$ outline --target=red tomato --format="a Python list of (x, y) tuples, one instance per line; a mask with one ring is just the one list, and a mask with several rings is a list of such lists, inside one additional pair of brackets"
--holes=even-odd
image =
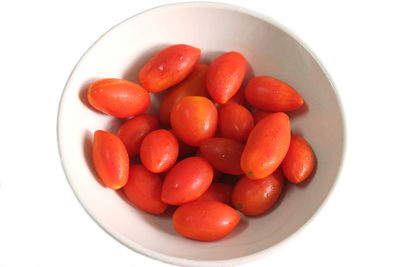
[[(216, 167), (213, 167), (213, 182), (217, 182), (221, 179), (222, 175), (223, 174), (219, 171), (214, 168)], [(200, 157), (201, 157), (207, 160), (203, 154), (202, 154), (200, 149), (199, 148), (195, 154), (195, 156)]]
[(229, 206), (223, 203), (215, 201), (209, 201), (204, 200), (200, 201), (195, 201), (179, 207), (173, 215), (173, 225), (176, 231), (181, 235), (187, 238), (202, 241), (211, 241), (223, 238), (224, 237), (233, 231), (240, 221), (240, 214), (235, 210)]
[(160, 51), (151, 58), (139, 71), (139, 80), (146, 90), (150, 92), (159, 92), (179, 83), (188, 76), (195, 66), (200, 56), (200, 49), (184, 44), (176, 44), (168, 47)]
[(141, 161), (145, 167), (149, 170), (154, 173), (160, 173), (166, 171), (172, 167), (175, 163), (177, 159), (179, 150), (179, 146), (178, 142), (176, 138), (170, 131), (164, 129), (161, 129), (148, 133), (143, 140), (140, 150), (140, 157)]
[(109, 78), (99, 80), (90, 85), (87, 94), (89, 103), (96, 109), (102, 112), (116, 117), (125, 118), (138, 115), (144, 113), (150, 105), (150, 97), (147, 91), (139, 85), (126, 80), (120, 79)]
[(270, 112), (259, 110), (257, 110), (253, 112), (253, 116), (255, 124), (257, 123), (268, 115), (269, 115), (272, 113)]
[(162, 181), (160, 177), (156, 174), (152, 173), (145, 168), (141, 165), (132, 165), (130, 168), (128, 181), (123, 188), (125, 194), (130, 202), (140, 209), (149, 213), (155, 214), (159, 214), (163, 213), (166, 209), (168, 205), (161, 201), (161, 193)]
[(218, 117), (217, 110), (211, 101), (205, 97), (197, 96), (188, 96), (183, 98), (175, 104), (172, 110), (170, 119), (172, 127), (178, 138), (185, 142), (187, 144), (193, 146), (198, 146), (204, 140), (214, 136), (217, 127)]
[(144, 114), (135, 117), (124, 122), (120, 128), (118, 134), (120, 138), (125, 145), (130, 156), (134, 156), (139, 154), (139, 150), (143, 140), (146, 134), (159, 128), (159, 123), (157, 117), (148, 114)]
[(236, 104), (244, 106), (246, 105), (246, 102), (244, 94), (244, 89), (239, 89), (235, 95), (231, 98), (229, 100), (225, 105), (230, 104)]
[(291, 137), (290, 147), (282, 163), (282, 169), (284, 174), (288, 180), (294, 183), (299, 183), (303, 181), (308, 178), (314, 169), (316, 161), (316, 159), (312, 149), (305, 139), (300, 136), (296, 135)]
[(304, 103), (303, 99), (299, 93), (293, 88), (289, 85), (277, 79), (271, 77), (265, 76), (259, 76), (251, 79), (247, 85), (245, 89), (245, 96), (248, 103), (256, 108), (268, 111), (274, 112), (278, 112), (291, 111), (300, 108)]
[(213, 178), (213, 170), (210, 164), (204, 159), (200, 157), (189, 157), (179, 162), (170, 170), (165, 179), (163, 184), (161, 197), (163, 202), (173, 205), (180, 205), (187, 202), (195, 200), (203, 194), (207, 190), (211, 183)]
[(226, 204), (229, 205), (231, 204), (231, 199), (232, 191), (233, 187), (230, 185), (222, 183), (212, 183), (208, 190), (196, 200), (212, 200), (221, 202)]
[(109, 132), (97, 130), (94, 135), (93, 147), (92, 152), (92, 156), (94, 167), (99, 177), (105, 186), (116, 190), (124, 186), (128, 180), (129, 164), (129, 157), (125, 147), (119, 137)]
[(258, 215), (263, 213), (270, 209), (274, 205), (278, 199), (281, 193), (284, 184), (284, 180), (281, 172), (279, 169), (269, 176), (265, 178), (256, 180), (250, 179), (244, 176), (237, 182), (233, 189), (232, 196), (232, 201), (235, 207), (245, 215)]
[(206, 78), (206, 83), (209, 95), (218, 103), (223, 104), (227, 103), (238, 91), (243, 81), (245, 74), (247, 65), (246, 60), (243, 55), (237, 52), (229, 52), (221, 55), (214, 60), (211, 64), (208, 72)]
[(278, 168), (285, 156), (288, 150), (290, 142), (291, 130), (289, 118), (285, 113), (279, 112), (267, 116), (263, 119), (254, 127), (249, 136), (245, 147), (241, 157), (241, 168), (248, 177), (252, 179), (260, 179), (268, 176), (274, 172)]
[(219, 128), (221, 132), (222, 136), (236, 140), (240, 142), (245, 143), (247, 139), (250, 132), (254, 126), (254, 121), (253, 117), (249, 111), (244, 107), (240, 105), (236, 104), (225, 105), (220, 111), (219, 116)]
[(201, 153), (213, 167), (222, 172), (230, 174), (237, 175), (244, 174), (240, 166), (240, 161), (241, 157), (244, 147), (244, 145), (234, 140), (226, 138), (209, 138), (201, 143), (200, 148)]
[(184, 80), (180, 83), (173, 87), (168, 90), (168, 92), (162, 100), (159, 112), (159, 117), (161, 122), (165, 125), (170, 125), (170, 117), (171, 111), (175, 103), (176, 103), (181, 99), (186, 96), (207, 96), (207, 91), (205, 83), (205, 77), (208, 69), (208, 65), (202, 64), (197, 64), (192, 73)]

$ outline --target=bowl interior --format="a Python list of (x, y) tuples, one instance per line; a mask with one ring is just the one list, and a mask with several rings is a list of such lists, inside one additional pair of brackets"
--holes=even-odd
[[(279, 26), (251, 12), (226, 5), (203, 3), (166, 6), (151, 10), (131, 18), (116, 26), (97, 41), (82, 58), (73, 72), (65, 89), (60, 107), (59, 122), (59, 142), (62, 161), (70, 183), (81, 203), (98, 224), (122, 243), (142, 253), (170, 262), (179, 263), (179, 259), (207, 261), (234, 259), (260, 252), (276, 244), (292, 234), (307, 222), (324, 201), (336, 179), (342, 157), (344, 138), (343, 120), (337, 97), (327, 76), (315, 58), (295, 39)], [(222, 52), (234, 50), (243, 53), (249, 62), (248, 78), (255, 75), (270, 75), (285, 81), (295, 87), (305, 99), (306, 106), (300, 110), (290, 114), (293, 132), (302, 134), (312, 145), (318, 160), (317, 171), (311, 180), (299, 186), (288, 185), (279, 203), (267, 215), (258, 217), (244, 217), (234, 233), (222, 240), (210, 243), (192, 241), (178, 236), (172, 228), (171, 212), (160, 217), (147, 214), (138, 210), (126, 202), (120, 194), (103, 187), (96, 178), (91, 162), (91, 142), (94, 131), (98, 129), (115, 130), (121, 121), (99, 113), (89, 108), (85, 99), (85, 88), (96, 79), (107, 77), (120, 77), (137, 82), (138, 69), (156, 51), (168, 44), (185, 43), (202, 49), (201, 62), (208, 62)], [(159, 102), (156, 98), (149, 113), (155, 111)]]

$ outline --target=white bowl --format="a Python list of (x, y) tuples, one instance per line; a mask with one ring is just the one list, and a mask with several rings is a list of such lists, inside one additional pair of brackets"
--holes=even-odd
[[(236, 6), (212, 3), (185, 3), (159, 7), (137, 15), (115, 26), (100, 38), (82, 57), (73, 71), (65, 88), (59, 108), (58, 127), (59, 150), (66, 175), (72, 188), (82, 205), (94, 220), (108, 233), (117, 240), (135, 251), (162, 261), (185, 266), (230, 266), (249, 261), (266, 254), (268, 249), (290, 236), (310, 220), (325, 200), (337, 178), (344, 152), (344, 123), (339, 100), (329, 76), (312, 52), (296, 37), (281, 25), (262, 15)], [(139, 68), (156, 51), (169, 44), (186, 43), (203, 49), (201, 61), (208, 62), (221, 53), (234, 50), (243, 53), (249, 62), (248, 77), (255, 75), (268, 75), (281, 79), (295, 87), (305, 99), (306, 107), (291, 115), (293, 132), (302, 134), (312, 145), (318, 160), (318, 168), (313, 178), (299, 186), (288, 185), (279, 204), (265, 216), (255, 217), (243, 217), (239, 226), (232, 234), (220, 241), (208, 243), (194, 241), (183, 238), (173, 230), (170, 215), (154, 216), (140, 211), (129, 204), (116, 192), (102, 186), (94, 174), (90, 156), (92, 135), (96, 129), (115, 129), (120, 121), (89, 109), (85, 99), (85, 88), (94, 80), (106, 77), (120, 77), (136, 81)], [(159, 105), (155, 99), (152, 111)]]

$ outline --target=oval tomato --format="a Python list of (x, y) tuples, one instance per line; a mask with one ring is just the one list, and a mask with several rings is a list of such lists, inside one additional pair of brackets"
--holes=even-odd
[(212, 200), (221, 202), (226, 204), (229, 205), (231, 204), (231, 199), (232, 191), (233, 187), (230, 185), (222, 183), (212, 183), (208, 190), (196, 200)]
[(96, 109), (102, 112), (116, 117), (125, 118), (138, 115), (144, 113), (150, 105), (150, 97), (147, 91), (139, 85), (126, 80), (120, 79), (109, 78), (99, 80), (90, 85), (87, 92), (87, 97), (90, 104), (92, 106)]
[(223, 238), (234, 230), (240, 221), (240, 214), (235, 210), (229, 206), (223, 203), (215, 201), (209, 201), (203, 200), (201, 201), (196, 201), (180, 206), (173, 215), (173, 225), (176, 231), (181, 235), (187, 238), (202, 241), (211, 241)]
[(145, 168), (141, 165), (132, 165), (130, 168), (128, 181), (123, 188), (125, 194), (130, 202), (140, 209), (149, 213), (155, 214), (159, 214), (163, 213), (166, 209), (168, 205), (161, 201), (161, 193), (162, 181), (160, 177), (156, 174), (152, 173)]
[(144, 138), (146, 134), (159, 128), (159, 124), (158, 119), (154, 115), (146, 114), (142, 114), (126, 121), (122, 124), (118, 132), (118, 135), (122, 141), (125, 145), (128, 152), (129, 156), (134, 156), (139, 154), (140, 147)]
[(303, 105), (304, 101), (300, 94), (293, 88), (289, 85), (284, 82), (274, 78), (266, 76), (259, 76), (251, 79), (245, 88), (245, 97), (248, 103), (253, 106), (260, 109), (273, 112), (278, 112), (291, 111), (299, 108)]
[(172, 167), (175, 163), (177, 159), (179, 150), (179, 146), (178, 142), (176, 138), (170, 131), (164, 129), (160, 129), (151, 132), (147, 134), (143, 140), (140, 150), (140, 158), (143, 165), (149, 170), (154, 173), (160, 173), (166, 171)]
[(180, 139), (189, 145), (194, 146), (199, 146), (200, 142), (213, 136), (216, 132), (218, 120), (218, 116), (216, 108), (210, 100), (204, 97), (198, 96), (188, 96), (183, 98), (178, 102), (174, 106), (171, 113), (171, 125), (178, 138)]
[(210, 164), (204, 159), (200, 157), (189, 157), (179, 162), (170, 170), (165, 178), (162, 188), (162, 192), (161, 197), (163, 202), (173, 205), (180, 205), (187, 202), (195, 200), (203, 194), (207, 190), (211, 183), (213, 178), (213, 170)]
[(128, 180), (129, 164), (129, 157), (125, 147), (119, 137), (106, 131), (99, 130), (95, 132), (92, 151), (92, 156), (94, 167), (99, 177), (105, 186), (116, 190), (124, 186)]
[(265, 178), (256, 180), (250, 179), (244, 176), (237, 182), (233, 189), (232, 196), (232, 201), (234, 206), (240, 211), (246, 215), (258, 215), (263, 213), (270, 209), (276, 202), (279, 198), (284, 184), (284, 180), (281, 172), (279, 169), (269, 176)]
[(219, 117), (219, 128), (221, 132), (222, 136), (236, 140), (240, 142), (245, 143), (247, 139), (250, 132), (254, 126), (254, 121), (253, 117), (249, 111), (244, 107), (240, 105), (236, 104), (230, 104), (225, 106), (220, 110)]
[(291, 130), (289, 118), (285, 113), (280, 112), (278, 113), (274, 113), (267, 116), (263, 119), (254, 127), (249, 136), (241, 157), (241, 168), (248, 177), (252, 179), (260, 179), (268, 176), (274, 172), (278, 168), (285, 156), (288, 150), (290, 142)]
[(168, 47), (160, 51), (151, 58), (139, 71), (139, 80), (146, 90), (150, 92), (159, 92), (179, 83), (188, 76), (195, 66), (200, 56), (200, 49), (184, 44), (176, 44)]
[(257, 111), (254, 111), (252, 115), (253, 115), (254, 120), (255, 124), (257, 123), (268, 115), (272, 114), (271, 113), (271, 112), (259, 110), (255, 110)]
[(168, 90), (168, 92), (163, 99), (160, 106), (159, 115), (160, 121), (165, 125), (170, 125), (170, 117), (171, 111), (175, 103), (176, 103), (181, 99), (186, 96), (207, 96), (207, 91), (205, 83), (205, 77), (208, 70), (208, 65), (202, 64), (198, 64), (187, 78), (180, 83), (173, 87)]
[(291, 139), (289, 149), (282, 163), (282, 169), (284, 174), (288, 180), (294, 183), (299, 183), (303, 181), (308, 178), (313, 171), (315, 166), (316, 160), (314, 153), (311, 147), (305, 139), (299, 135), (291, 136)]
[(244, 145), (234, 140), (226, 138), (209, 138), (201, 143), (200, 148), (201, 153), (213, 167), (220, 171), (224, 173), (236, 175), (243, 174), (240, 164), (241, 157), (244, 147)]
[(221, 55), (212, 61), (206, 77), (206, 83), (209, 95), (218, 103), (223, 104), (227, 103), (238, 91), (243, 81), (245, 74), (247, 65), (246, 60), (243, 55), (237, 52), (229, 52)]
[[(213, 182), (217, 182), (221, 179), (222, 175), (222, 173), (213, 167)], [(202, 154), (200, 149), (198, 149), (195, 154), (195, 156), (200, 157), (201, 157), (207, 160), (203, 154)]]

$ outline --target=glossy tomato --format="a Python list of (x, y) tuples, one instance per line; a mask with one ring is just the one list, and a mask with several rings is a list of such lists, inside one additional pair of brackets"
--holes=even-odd
[(99, 80), (90, 85), (87, 92), (87, 98), (92, 107), (104, 113), (117, 117), (126, 118), (144, 113), (150, 105), (150, 97), (147, 91), (139, 85), (126, 80), (120, 79), (109, 78)]
[(164, 129), (160, 129), (151, 132), (147, 134), (143, 140), (140, 150), (140, 158), (143, 165), (149, 170), (154, 173), (160, 173), (166, 171), (172, 167), (175, 163), (177, 159), (179, 151), (179, 146), (178, 142), (176, 138), (170, 131)]
[(99, 177), (105, 186), (116, 190), (124, 186), (128, 180), (129, 164), (129, 157), (125, 147), (119, 137), (106, 131), (99, 130), (95, 132), (92, 151), (92, 156), (94, 167)]
[(221, 183), (212, 183), (208, 190), (196, 200), (212, 200), (221, 202), (226, 204), (229, 205), (231, 204), (231, 200), (232, 190), (233, 189), (232, 185)]
[(308, 178), (315, 168), (316, 160), (314, 153), (311, 147), (306, 140), (302, 137), (298, 135), (295, 135), (291, 137), (290, 147), (282, 163), (282, 169), (284, 174), (288, 180), (294, 183), (299, 183), (303, 181)]
[(158, 119), (154, 115), (146, 114), (142, 114), (126, 121), (122, 124), (118, 132), (118, 135), (126, 147), (129, 155), (132, 156), (138, 155), (141, 144), (146, 134), (159, 128), (159, 124)]
[(204, 159), (200, 157), (189, 157), (177, 163), (168, 173), (164, 180), (161, 197), (163, 202), (173, 205), (179, 205), (196, 199), (202, 195), (209, 187), (213, 179), (213, 170), (211, 165)]
[(130, 202), (140, 209), (149, 213), (155, 214), (159, 214), (163, 213), (166, 209), (168, 205), (161, 201), (161, 193), (162, 181), (160, 177), (156, 174), (149, 172), (144, 166), (140, 165), (132, 165), (130, 168), (128, 181), (123, 188), (125, 194)]
[(219, 113), (219, 128), (221, 132), (222, 136), (236, 140), (240, 142), (245, 143), (247, 139), (250, 132), (254, 126), (254, 120), (252, 114), (244, 107), (240, 105), (236, 104), (230, 104), (223, 106)]
[(229, 52), (221, 55), (212, 61), (206, 79), (206, 83), (209, 95), (218, 103), (223, 104), (227, 103), (238, 91), (243, 81), (245, 74), (247, 65), (246, 60), (243, 55), (237, 52)]
[(245, 97), (248, 103), (253, 106), (260, 109), (273, 112), (278, 112), (291, 111), (300, 108), (304, 102), (302, 97), (296, 90), (286, 83), (277, 79), (267, 76), (259, 76), (251, 79), (247, 85), (245, 89)]
[(290, 142), (291, 130), (289, 118), (285, 113), (280, 112), (278, 113), (274, 113), (267, 116), (255, 125), (249, 136), (241, 157), (241, 168), (248, 177), (252, 179), (260, 179), (268, 176), (274, 172), (278, 168), (285, 156), (288, 150)]
[(244, 176), (238, 181), (234, 187), (232, 194), (232, 201), (234, 205), (238, 210), (247, 215), (258, 215), (263, 213), (270, 209), (276, 202), (281, 194), (284, 183), (284, 179), (280, 170), (279, 169), (269, 176), (265, 178), (256, 180), (250, 179)]
[(224, 173), (230, 174), (237, 175), (243, 174), (240, 164), (241, 157), (244, 147), (244, 145), (237, 141), (231, 139), (225, 138), (209, 138), (201, 143), (200, 148), (201, 153), (213, 167), (220, 171)]
[(210, 100), (204, 97), (198, 96), (188, 96), (183, 98), (178, 102), (174, 106), (171, 113), (171, 125), (178, 138), (180, 139), (189, 145), (194, 146), (198, 146), (203, 141), (215, 135), (218, 121), (218, 116), (216, 108)]
[(150, 92), (159, 92), (179, 83), (188, 76), (195, 66), (200, 56), (200, 49), (184, 44), (178, 44), (167, 47), (156, 54), (139, 70), (139, 80), (146, 90)]
[(168, 92), (162, 100), (159, 112), (159, 117), (162, 124), (166, 125), (170, 125), (170, 117), (171, 111), (175, 103), (176, 103), (184, 97), (187, 96), (207, 96), (207, 91), (205, 83), (205, 77), (208, 69), (208, 65), (202, 64), (198, 64), (187, 78), (180, 83), (173, 87), (168, 90)]
[(176, 231), (181, 235), (187, 238), (202, 241), (211, 241), (221, 239), (233, 231), (240, 221), (240, 214), (235, 210), (226, 204), (216, 201), (211, 201), (204, 200), (200, 201), (195, 201), (179, 207), (173, 215), (173, 225)]

